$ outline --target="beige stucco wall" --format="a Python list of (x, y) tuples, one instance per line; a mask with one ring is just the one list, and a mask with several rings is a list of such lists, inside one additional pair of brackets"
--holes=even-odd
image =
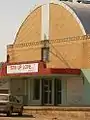
[[(71, 38), (67, 39), (67, 42), (61, 42), (65, 40), (62, 38), (67, 38), (73, 36), (83, 36), (83, 33), (79, 25), (75, 19), (69, 11), (68, 11), (63, 7), (59, 5), (53, 4), (51, 4), (50, 7), (50, 18), (49, 25), (50, 25), (49, 36), (51, 41), (53, 38), (54, 42), (56, 39), (60, 39), (60, 42), (56, 43), (51, 43), (50, 46), (50, 51), (49, 55), (50, 55), (49, 63), (47, 63), (47, 66), (50, 67), (62, 67), (67, 68), (65, 67), (76, 68), (89, 68), (90, 66), (90, 48), (89, 40), (90, 39), (86, 40), (86, 37), (82, 37), (82, 41), (81, 38), (79, 37), (77, 37), (75, 41), (77, 42), (69, 42), (74, 40)], [(7, 49), (7, 54), (9, 54), (10, 58), (10, 62), (30, 61), (36, 60), (40, 60), (41, 58), (41, 46), (43, 45), (40, 45), (41, 37), (41, 7), (39, 7), (32, 12), (30, 14), (23, 23), (20, 28), (18, 32), (14, 43), (12, 46), (8, 46)], [(25, 44), (28, 43), (33, 43), (38, 40), (39, 44)], [(83, 42), (84, 39), (85, 42)], [(57, 13), (59, 14), (56, 14)]]
[(77, 42), (73, 42), (69, 43), (67, 42), (65, 43), (61, 43), (63, 44), (58, 43), (60, 44), (56, 44), (52, 45), (54, 44), (51, 45), (50, 54), (50, 62), (48, 63), (48, 67), (53, 67), (51, 68), (58, 67), (62, 67), (63, 69), (63, 67), (67, 68), (65, 67), (76, 68), (81, 68), (83, 65), (83, 58), (82, 60), (83, 56), (83, 45), (81, 41), (81, 43)]
[[(79, 77), (69, 77), (71, 78), (67, 78), (67, 104), (72, 105), (78, 104), (81, 105), (83, 104), (83, 79)], [(77, 85), (78, 83), (78, 87)]]
[[(75, 40), (76, 41), (72, 40), (68, 41), (70, 42), (63, 42), (63, 40), (59, 40), (62, 42), (58, 43), (52, 43), (50, 44), (49, 61), (47, 64), (48, 67), (57, 68), (64, 68), (68, 67), (73, 68), (89, 68), (90, 66), (90, 43), (89, 41), (90, 39), (86, 39), (83, 35), (82, 39), (83, 37), (82, 41), (80, 38)], [(27, 61), (40, 60), (41, 56), (41, 46), (39, 45), (32, 45), (32, 46), (16, 47), (18, 46), (12, 47), (11, 46), (11, 50), (9, 49), (8, 53), (11, 57), (10, 60), (11, 58), (10, 62), (14, 62)]]
[(90, 68), (90, 38), (89, 40), (83, 43), (83, 68)]
[(12, 78), (10, 81), (10, 90), (11, 94), (15, 95), (13, 96), (18, 96), (18, 98), (23, 104), (24, 100), (23, 102), (24, 96), (26, 95), (25, 91), (26, 93), (25, 89), (26, 85), (25, 87), (25, 79), (19, 78), (20, 79), (16, 78)]
[(40, 41), (41, 37), (41, 7), (38, 7), (38, 8), (31, 12), (21, 26), (16, 36), (15, 42), (13, 43), (17, 44), (30, 42), (33, 41), (31, 42), (35, 41), (39, 41), (38, 40)]
[(20, 95), (21, 96), (25, 94), (25, 86), (24, 83), (25, 85), (25, 80), (21, 78), (22, 79), (18, 78), (20, 79), (16, 78), (12, 78), (10, 81), (10, 88), (13, 95)]
[(9, 61), (14, 62), (28, 61), (39, 60), (40, 60), (41, 56), (41, 53), (40, 55), (41, 51), (40, 49), (35, 47), (36, 48), (32, 47), (34, 48), (30, 47), (31, 48), (27, 47), (28, 48), (25, 47), (21, 48), (23, 47), (18, 48), (14, 47), (16, 48), (13, 48), (13, 54), (11, 53), (9, 53), (13, 55), (12, 56), (10, 59), (12, 59)]
[(53, 4), (51, 4), (50, 7), (50, 39), (57, 39), (64, 38), (68, 37), (77, 36), (83, 35), (82, 31), (79, 25), (73, 15), (67, 10), (62, 6)]
[(40, 60), (41, 58), (41, 45), (34, 45), (36, 44), (32, 45), (26, 45), (24, 44), (23, 46), (19, 46), (19, 48), (17, 45), (9, 46), (8, 49), (7, 54), (11, 55), (10, 56), (10, 62), (14, 62), (29, 61)]

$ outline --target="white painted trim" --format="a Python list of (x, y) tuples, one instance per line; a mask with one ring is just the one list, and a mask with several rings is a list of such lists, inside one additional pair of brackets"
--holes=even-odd
[(73, 16), (76, 20), (80, 27), (84, 35), (86, 35), (86, 33), (84, 27), (79, 18), (76, 14), (70, 7), (63, 3), (60, 4), (69, 11)]
[(46, 40), (47, 39), (48, 41), (49, 37), (49, 4), (45, 4), (42, 6), (41, 13), (42, 13), (41, 16), (41, 40)]
[(85, 31), (84, 27), (79, 18), (76, 14), (69, 6), (64, 3), (66, 2), (57, 1), (53, 2), (55, 1), (51, 2), (52, 3), (60, 5), (63, 7), (72, 14), (72, 15), (76, 20), (80, 27), (84, 35), (86, 35), (86, 31)]

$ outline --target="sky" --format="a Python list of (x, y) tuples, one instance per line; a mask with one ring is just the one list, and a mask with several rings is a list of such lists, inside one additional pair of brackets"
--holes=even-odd
[(0, 42), (1, 40), (0, 45), (0, 62), (5, 61), (6, 61), (7, 49), (7, 45), (9, 44), (13, 44), (13, 43), (15, 39), (16, 33), (18, 32), (19, 28), (20, 27), (22, 23), (30, 12), (30, 10), (33, 10), (31, 9), (43, 0), (39, 1), (41, 0), (0, 0)]

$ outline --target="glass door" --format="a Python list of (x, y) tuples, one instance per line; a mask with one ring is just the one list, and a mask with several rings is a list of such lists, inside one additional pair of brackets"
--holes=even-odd
[(50, 80), (44, 79), (43, 82), (43, 104), (46, 105), (52, 105), (52, 80)]
[(55, 80), (56, 84), (55, 86), (56, 88), (56, 99), (55, 102), (56, 100), (56, 105), (58, 105), (62, 103), (62, 89), (61, 80), (57, 79)]

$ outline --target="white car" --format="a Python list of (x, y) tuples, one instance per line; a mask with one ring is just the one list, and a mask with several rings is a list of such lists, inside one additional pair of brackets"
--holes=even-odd
[(23, 105), (20, 101), (19, 98), (18, 100), (16, 96), (13, 96), (9, 94), (0, 94), (0, 113), (5, 113), (8, 115), (6, 116), (11, 116), (13, 112), (14, 113), (18, 113), (18, 115), (22, 116), (23, 110)]

